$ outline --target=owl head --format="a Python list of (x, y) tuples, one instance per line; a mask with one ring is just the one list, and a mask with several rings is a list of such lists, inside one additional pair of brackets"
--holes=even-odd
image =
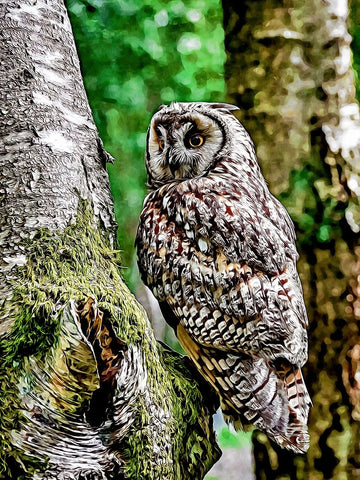
[(148, 176), (148, 184), (150, 188), (157, 188), (165, 183), (204, 175), (214, 164), (219, 157), (228, 154), (231, 148), (233, 137), (240, 134), (249, 137), (247, 133), (238, 120), (232, 115), (232, 111), (239, 110), (236, 106), (223, 103), (199, 103), (173, 103), (168, 106), (163, 104), (154, 115), (149, 126), (147, 138), (146, 165)]

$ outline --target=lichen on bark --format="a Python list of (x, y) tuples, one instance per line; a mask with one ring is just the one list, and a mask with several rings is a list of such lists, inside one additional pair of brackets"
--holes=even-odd
[[(92, 454), (99, 454), (98, 469), (110, 469), (110, 461), (105, 454), (106, 443), (101, 440), (102, 435), (110, 437), (119, 427), (107, 412), (100, 426), (92, 427), (86, 420), (93, 392), (101, 387), (96, 359), (92, 349), (68, 310), (71, 299), (78, 300), (92, 296), (97, 298), (98, 308), (108, 314), (117, 337), (129, 348), (136, 348), (142, 355), (145, 382), (132, 400), (132, 417), (122, 433), (111, 446), (122, 465), (117, 471), (124, 469), (126, 478), (201, 478), (219, 455), (214, 443), (210, 411), (203, 405), (204, 399), (190, 372), (183, 364), (181, 358), (158, 347), (143, 311), (128, 291), (119, 274), (118, 258), (111, 250), (108, 239), (94, 223), (93, 212), (84, 204), (79, 212), (77, 223), (68, 227), (61, 233), (50, 232), (43, 229), (27, 244), (28, 260), (26, 265), (19, 268), (20, 279), (14, 290), (13, 300), (15, 316), (12, 332), (1, 340), (2, 363), (1, 377), (6, 395), (0, 409), (2, 431), (8, 436), (2, 439), (2, 465), (7, 464), (6, 476), (12, 467), (8, 460), (15, 446), (19, 449), (19, 459), (38, 459), (40, 471), (43, 467), (42, 461), (48, 458), (47, 474), (54, 473), (62, 479), (60, 469), (75, 476), (90, 466), (84, 444), (82, 459), (75, 462), (75, 453), (80, 444), (76, 445), (76, 436), (67, 435), (55, 425), (72, 425), (74, 431), (80, 428), (81, 435), (97, 445)], [(116, 389), (125, 389), (125, 385), (114, 386), (113, 398), (101, 407), (110, 409), (117, 397)], [(58, 459), (59, 452), (55, 452), (55, 444), (64, 443), (61, 464)], [(137, 376), (135, 361), (132, 357), (132, 374)], [(29, 435), (34, 435), (33, 446), (28, 441)], [(8, 409), (10, 402), (15, 408)], [(53, 427), (48, 430), (49, 421)]]

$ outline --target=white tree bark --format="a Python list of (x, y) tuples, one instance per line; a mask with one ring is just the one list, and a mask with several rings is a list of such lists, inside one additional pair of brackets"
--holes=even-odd
[[(60, 2), (43, 0), (24, 2), (2, 0), (0, 28), (2, 34), (0, 57), (1, 106), (0, 129), (0, 181), (2, 186), (0, 212), (1, 241), (0, 302), (10, 298), (12, 294), (12, 286), (16, 280), (16, 266), (25, 265), (27, 260), (23, 237), (31, 237), (40, 228), (46, 228), (52, 231), (62, 230), (76, 218), (79, 200), (87, 200), (93, 208), (95, 218), (102, 222), (113, 241), (115, 227), (112, 203), (105, 164), (107, 157), (93, 121), (80, 73), (79, 64), (70, 24), (66, 11)], [(0, 334), (8, 333), (11, 326), (11, 316), (0, 323)]]
[(219, 455), (212, 427), (212, 398), (206, 390), (204, 398), (199, 388), (201, 384), (178, 356), (157, 345), (145, 313), (123, 283), (118, 268), (113, 207), (105, 164), (109, 157), (104, 150), (88, 106), (69, 20), (62, 0), (0, 0), (0, 364), (0, 478), (69, 479), (201, 479)]

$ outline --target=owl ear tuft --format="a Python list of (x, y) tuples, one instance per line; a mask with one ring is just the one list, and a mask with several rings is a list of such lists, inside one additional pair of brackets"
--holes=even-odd
[(161, 105), (157, 108), (157, 109), (155, 113), (159, 112), (160, 111), (164, 108), (168, 106), (164, 104), (163, 104)]
[(213, 109), (226, 110), (231, 112), (234, 111), (240, 110), (241, 109), (237, 106), (232, 104), (224, 103), (208, 103), (208, 106)]

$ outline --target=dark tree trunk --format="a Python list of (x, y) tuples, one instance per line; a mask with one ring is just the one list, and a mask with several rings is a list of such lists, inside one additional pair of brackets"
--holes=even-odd
[(212, 428), (212, 402), (204, 401), (198, 382), (179, 356), (157, 345), (144, 312), (125, 286), (120, 276), (115, 241), (116, 228), (105, 163), (110, 158), (104, 150), (93, 121), (84, 90), (71, 28), (62, 0), (10, 0), (0, 2), (0, 80), (0, 201), (1, 247), (0, 276), (0, 478), (73, 479), (201, 479), (219, 455)]
[(307, 380), (314, 404), (310, 419), (311, 446), (307, 457), (293, 457), (274, 449), (261, 433), (254, 438), (257, 477), (263, 479), (327, 479), (360, 478), (359, 420), (360, 416), (360, 386), (358, 379), (360, 368), (360, 343), (358, 323), (360, 318), (359, 297), (360, 249), (359, 245), (360, 213), (359, 205), (360, 185), (360, 124), (351, 65), (350, 36), (347, 29), (348, 3), (334, 0), (246, 1), (223, 0), (227, 55), (226, 74), (229, 100), (242, 108), (241, 119), (255, 141), (260, 162), (271, 189), (286, 205), (296, 225), (301, 256), (299, 268), (311, 323), (309, 334), (310, 347)]

